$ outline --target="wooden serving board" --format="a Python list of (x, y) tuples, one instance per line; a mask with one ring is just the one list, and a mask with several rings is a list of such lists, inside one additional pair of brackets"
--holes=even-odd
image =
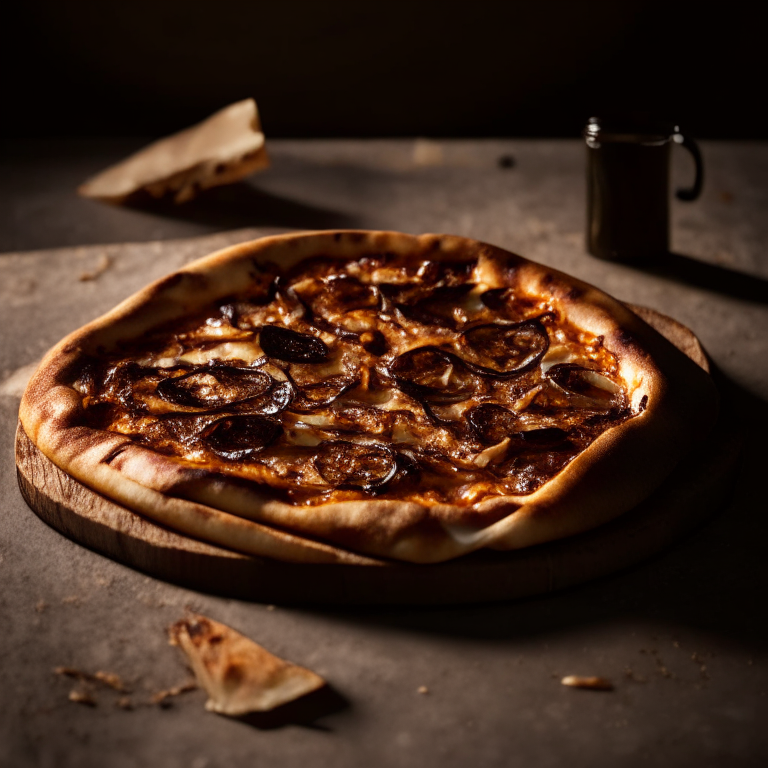
[[(567, 539), (512, 552), (480, 552), (438, 565), (385, 564), (377, 565), (339, 565), (291, 564), (237, 553), (190, 538), (152, 522), (87, 488), (58, 468), (37, 449), (19, 423), (16, 440), (16, 460), (19, 485), (25, 500), (42, 520), (72, 540), (131, 567), (164, 580), (209, 593), (272, 603), (319, 604), (439, 604), (484, 602), (520, 598), (567, 587), (629, 567), (662, 550), (714, 514), (726, 499), (737, 467), (741, 442), (737, 431), (723, 415), (708, 439), (681, 463), (663, 485), (642, 504), (607, 525)], [(704, 368), (708, 368), (706, 356), (693, 332), (670, 318), (640, 307), (631, 308)]]

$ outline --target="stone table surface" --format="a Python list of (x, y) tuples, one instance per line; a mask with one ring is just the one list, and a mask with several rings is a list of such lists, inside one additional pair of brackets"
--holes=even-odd
[[(768, 144), (704, 143), (707, 178), (703, 197), (693, 204), (673, 203), (673, 251), (664, 265), (649, 270), (599, 262), (585, 253), (584, 149), (579, 141), (470, 140), (273, 141), (271, 168), (244, 183), (210, 192), (187, 207), (115, 208), (77, 198), (73, 190), (84, 178), (142, 145), (136, 140), (6, 143), (0, 162), (0, 663), (0, 766), (216, 768), (244, 765), (295, 766), (700, 766), (768, 765), (767, 570), (768, 511), (764, 489), (768, 419)], [(340, 227), (395, 229), (411, 233), (448, 232), (485, 240), (572, 273), (621, 298), (668, 313), (695, 330), (723, 375), (725, 396), (745, 425), (745, 458), (730, 502), (716, 517), (667, 551), (642, 565), (564, 592), (512, 603), (436, 609), (309, 609), (253, 604), (192, 592), (143, 575), (74, 544), (40, 522), (19, 496), (12, 447), (19, 399), (26, 378), (47, 347), (146, 283), (217, 247), (266, 232)], [(190, 607), (238, 629), (274, 652), (323, 674), (338, 694), (335, 706), (274, 721), (242, 722), (207, 713), (200, 690), (176, 696), (166, 708), (149, 703), (153, 694), (186, 681), (184, 659), (166, 642), (165, 629)], [(95, 689), (96, 707), (69, 702), (75, 681), (52, 672), (58, 666), (114, 672), (130, 683), (132, 710), (117, 706), (120, 695), (103, 686)], [(559, 685), (566, 674), (603, 675), (616, 685), (610, 694), (575, 690)], [(675, 157), (674, 179), (683, 186), (693, 174), (684, 157)]]

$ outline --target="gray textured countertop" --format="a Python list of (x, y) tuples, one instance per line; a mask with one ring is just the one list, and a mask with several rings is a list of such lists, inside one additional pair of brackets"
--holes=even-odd
[[(768, 144), (705, 143), (706, 185), (702, 198), (693, 204), (673, 203), (673, 254), (664, 270), (649, 271), (595, 261), (584, 252), (584, 156), (577, 141), (397, 141), (272, 141), (273, 168), (243, 184), (214, 192), (182, 209), (118, 209), (78, 199), (72, 190), (85, 177), (140, 145), (135, 142), (16, 143), (3, 147), (0, 187), (0, 614), (0, 766), (180, 766), (196, 768), (243, 765), (553, 766), (762, 765), (768, 760), (768, 677), (765, 545), (768, 534), (768, 511), (761, 480), (765, 474), (768, 385)], [(464, 608), (347, 611), (274, 607), (207, 596), (157, 581), (82, 548), (45, 526), (26, 506), (16, 487), (12, 446), (20, 389), (31, 365), (61, 337), (153, 279), (221, 245), (268, 230), (355, 227), (456, 233), (488, 241), (572, 273), (623, 299), (663, 311), (694, 329), (727, 380), (727, 395), (746, 424), (746, 456), (731, 502), (716, 518), (667, 551), (638, 567), (568, 591), (521, 602)], [(204, 712), (200, 690), (176, 697), (168, 709), (147, 703), (153, 693), (185, 681), (187, 674), (181, 655), (166, 643), (164, 628), (183, 615), (185, 605), (229, 624), (273, 651), (324, 675), (338, 693), (338, 702), (311, 722), (300, 714), (284, 725), (238, 722)], [(99, 688), (95, 708), (67, 701), (74, 682), (52, 673), (56, 666), (116, 672), (131, 683), (133, 711), (116, 707), (118, 694)], [(617, 686), (610, 694), (565, 689), (558, 679), (573, 673), (607, 675)], [(108, 245), (185, 238), (172, 250)], [(693, 172), (679, 156), (673, 173), (682, 186)], [(502, 155), (514, 157), (513, 168), (498, 166)], [(79, 278), (105, 267), (93, 280)]]

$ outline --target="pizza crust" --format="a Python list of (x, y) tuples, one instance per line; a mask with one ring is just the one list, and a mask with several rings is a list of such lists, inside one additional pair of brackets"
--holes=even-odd
[[(20, 415), (26, 433), (47, 457), (85, 485), (150, 518), (181, 532), (243, 552), (296, 562), (380, 562), (380, 557), (417, 563), (441, 562), (481, 548), (510, 550), (558, 539), (593, 528), (631, 509), (659, 485), (685, 453), (710, 430), (717, 412), (717, 393), (708, 375), (621, 303), (581, 281), (483, 243), (450, 236), (348, 231), (288, 235), (261, 239), (217, 252), (144, 289), (98, 320), (67, 337), (48, 354), (24, 395)], [(494, 277), (529, 295), (549, 295), (570, 322), (605, 339), (604, 344), (615, 355), (636, 416), (602, 434), (556, 476), (530, 495), (493, 497), (468, 508), (447, 504), (427, 504), (373, 498), (302, 507), (275, 500), (265, 488), (238, 482), (222, 473), (212, 473), (130, 443), (127, 437), (84, 427), (81, 397), (72, 387), (82, 356), (108, 354), (124, 342), (191, 313), (210, 302), (246, 290), (253, 278), (254, 265), (272, 261), (285, 268), (316, 255), (346, 259), (381, 251), (440, 260), (480, 258), (489, 270), (502, 270)]]

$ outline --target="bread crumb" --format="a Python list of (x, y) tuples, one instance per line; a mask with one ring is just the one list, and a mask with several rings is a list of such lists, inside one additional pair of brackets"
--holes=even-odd
[(571, 675), (562, 678), (561, 684), (568, 687), (572, 687), (590, 690), (609, 691), (615, 690), (613, 684), (606, 678), (595, 676), (581, 676)]
[(121, 709), (126, 710), (133, 710), (134, 707), (131, 699), (127, 695), (119, 698), (116, 702), (116, 706)]
[(60, 675), (81, 679), (85, 678), (85, 674), (75, 668), (60, 666), (53, 669), (54, 673)]
[(126, 688), (120, 677), (117, 674), (103, 671), (98, 671), (93, 675), (93, 679), (100, 682), (117, 691), (121, 692), (125, 692)]
[(271, 605), (271, 604), (266, 606), (266, 610), (269, 611), (274, 611), (276, 607), (275, 605)]
[(171, 706), (170, 698), (175, 697), (181, 694), (197, 689), (197, 683), (191, 680), (168, 689), (160, 691), (151, 697), (150, 702), (165, 708)]
[(81, 603), (81, 598), (75, 595), (71, 595), (61, 599), (61, 603), (67, 605), (71, 605), (79, 607)]
[(48, 605), (45, 600), (41, 599), (36, 603), (35, 608), (36, 612), (41, 613), (47, 609)]
[(430, 692), (428, 687), (422, 685), (417, 689), (417, 693), (424, 695), (428, 694)]
[(97, 703), (94, 697), (89, 693), (81, 689), (74, 689), (70, 691), (68, 698), (71, 702), (93, 707), (97, 706)]
[(70, 677), (81, 681), (90, 683), (97, 682), (105, 685), (119, 692), (127, 692), (127, 689), (119, 675), (110, 672), (98, 671), (94, 674), (89, 673), (72, 667), (59, 666), (54, 669), (54, 673), (60, 675)]

